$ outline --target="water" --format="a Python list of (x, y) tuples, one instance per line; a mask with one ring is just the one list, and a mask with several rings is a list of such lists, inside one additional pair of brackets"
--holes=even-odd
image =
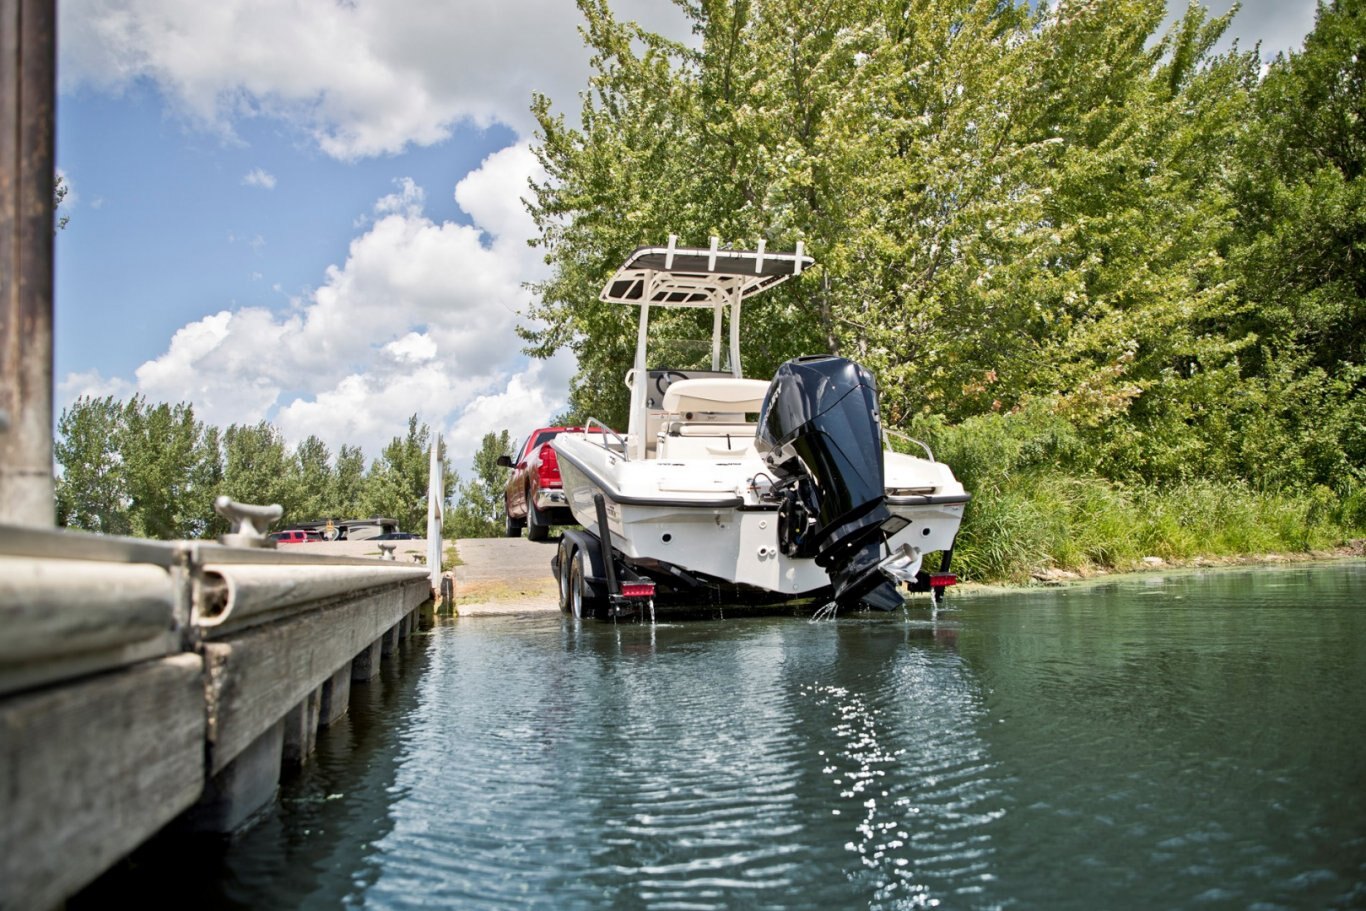
[(554, 615), (445, 621), (413, 643), (376, 684), (356, 689), (349, 717), (322, 736), (315, 763), (284, 786), (280, 801), (257, 826), (225, 845), (169, 840), (153, 845), (69, 905), (89, 908), (122, 895), (155, 902), (171, 889), (180, 904), (204, 908), (887, 909), (1366, 908), (1366, 563), (1327, 566), (1152, 576), (1093, 587), (958, 600), (934, 616), (923, 606), (893, 616), (842, 615), (819, 624), (788, 617), (630, 625), (583, 624)]

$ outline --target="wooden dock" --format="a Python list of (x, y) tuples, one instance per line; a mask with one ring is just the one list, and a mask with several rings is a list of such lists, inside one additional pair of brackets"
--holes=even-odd
[(232, 832), (273, 799), (282, 770), (307, 762), (319, 731), (345, 714), (351, 686), (371, 679), (413, 630), (433, 595), (428, 567), (414, 563), (195, 542), (155, 542), (0, 524), (0, 909), (60, 907), (64, 901), (168, 824), (190, 831)]

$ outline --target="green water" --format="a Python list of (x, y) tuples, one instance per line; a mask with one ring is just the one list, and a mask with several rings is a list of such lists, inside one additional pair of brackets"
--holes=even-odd
[(936, 617), (921, 605), (901, 614), (814, 622), (791, 616), (644, 625), (578, 624), (559, 615), (445, 620), (410, 644), (379, 681), (355, 691), (349, 717), (322, 735), (315, 763), (283, 786), (280, 803), (249, 831), (222, 845), (165, 838), (70, 904), (77, 909), (124, 897), (210, 908), (719, 908), (1318, 909), (1366, 907), (1366, 562), (1307, 567), (1146, 576), (1084, 588), (958, 599)]

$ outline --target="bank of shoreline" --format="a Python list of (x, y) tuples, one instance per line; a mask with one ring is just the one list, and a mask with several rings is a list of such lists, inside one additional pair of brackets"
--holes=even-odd
[[(558, 591), (548, 566), (556, 541), (534, 545), (530, 542), (501, 539), (462, 539), (455, 544), (462, 563), (455, 568), (456, 582), (454, 612), (457, 617), (558, 613)], [(988, 597), (1037, 590), (1079, 588), (1137, 577), (1165, 574), (1326, 563), (1366, 559), (1366, 538), (1333, 550), (1224, 556), (1204, 556), (1182, 561), (1156, 561), (1123, 570), (1095, 569), (1083, 572), (1053, 570), (1036, 572), (1030, 581), (1019, 583), (961, 583), (950, 589), (950, 601), (962, 597)], [(509, 554), (526, 555), (519, 559), (508, 559)]]
[(952, 589), (954, 596), (989, 596), (1017, 593), (1024, 591), (1079, 587), (1143, 576), (1179, 573), (1330, 563), (1366, 559), (1366, 539), (1360, 539), (1338, 548), (1305, 552), (1200, 556), (1188, 560), (1176, 561), (1157, 560), (1152, 563), (1119, 570), (1098, 568), (1081, 571), (1049, 570), (1035, 572), (1030, 581), (1021, 583), (961, 583)]

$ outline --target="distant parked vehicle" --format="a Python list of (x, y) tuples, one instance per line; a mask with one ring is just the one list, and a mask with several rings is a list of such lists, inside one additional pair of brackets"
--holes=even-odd
[(296, 529), (291, 529), (274, 532), (267, 536), (274, 541), (278, 544), (306, 543), (324, 540), (322, 534), (314, 530)]
[(421, 535), (403, 532), (388, 532), (373, 537), (367, 540), (407, 540), (422, 539)]
[(563, 492), (557, 457), (549, 442), (562, 432), (584, 432), (581, 427), (545, 427), (533, 431), (518, 449), (516, 457), (504, 455), (497, 458), (497, 464), (513, 470), (505, 485), (505, 533), (507, 537), (519, 537), (524, 526), (530, 541), (546, 541), (551, 526), (576, 524)]

